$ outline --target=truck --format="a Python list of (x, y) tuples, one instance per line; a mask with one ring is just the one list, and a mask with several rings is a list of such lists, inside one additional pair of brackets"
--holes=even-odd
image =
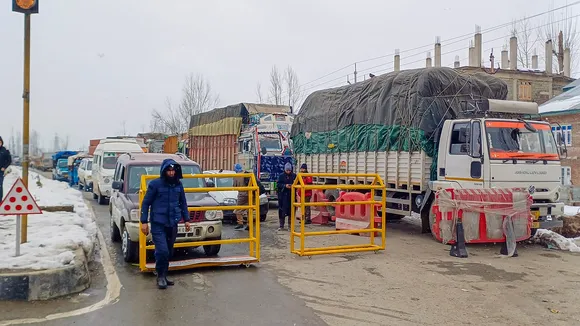
[(69, 157), (77, 154), (79, 152), (73, 151), (61, 151), (52, 155), (52, 179), (55, 180), (68, 182), (69, 178), (69, 172), (68, 159)]
[[(533, 198), (530, 214), (533, 218), (531, 234), (538, 228), (550, 228), (562, 226), (563, 204), (560, 199), (560, 148), (553, 135), (549, 123), (534, 119), (538, 114), (538, 104), (529, 102), (506, 101), (508, 90), (505, 82), (485, 73), (467, 75), (450, 68), (437, 67), (401, 71), (378, 76), (352, 85), (317, 91), (307, 97), (294, 121), (291, 132), (296, 160), (308, 165), (311, 173), (376, 173), (384, 180), (387, 196), (386, 219), (394, 220), (420, 213), (423, 233), (433, 232), (435, 216), (433, 209), (435, 194), (442, 189), (526, 189)], [(358, 184), (371, 182), (355, 177), (314, 177), (316, 184)], [(329, 201), (335, 201), (339, 195), (338, 190), (327, 190), (324, 194)]]
[(269, 200), (277, 200), (277, 179), (283, 172), (285, 163), (293, 163), (292, 143), (289, 137), (289, 132), (294, 118), (291, 114), (291, 108), (287, 106), (264, 104), (240, 103), (191, 116), (189, 128), (189, 157), (199, 163), (204, 170), (232, 170), (235, 163), (240, 163), (246, 171), (253, 171), (257, 179), (264, 185)]

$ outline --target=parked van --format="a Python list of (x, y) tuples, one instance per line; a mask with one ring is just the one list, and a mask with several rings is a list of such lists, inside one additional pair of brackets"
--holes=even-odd
[(111, 139), (110, 138), (101, 140), (94, 152), (92, 168), (92, 177), (93, 187), (92, 185), (93, 198), (98, 200), (99, 205), (105, 205), (112, 194), (112, 178), (115, 170), (118, 157), (122, 154), (127, 153), (143, 153), (143, 151), (135, 139)]

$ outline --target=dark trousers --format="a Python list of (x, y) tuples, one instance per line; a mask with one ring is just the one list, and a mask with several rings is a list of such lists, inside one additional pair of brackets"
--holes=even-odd
[(2, 201), (3, 197), (3, 188), (4, 176), (4, 172), (0, 171), (0, 201)]
[(177, 235), (177, 227), (167, 227), (158, 224), (152, 223), (151, 228), (152, 239), (154, 243), (155, 247), (155, 253), (156, 267), (157, 275), (159, 278), (167, 276), (169, 265), (169, 261), (173, 254), (173, 249), (174, 245)]
[(290, 228), (291, 210), (291, 198), (289, 197), (284, 196), (279, 198), (279, 204), (278, 202), (279, 208), (278, 210), (279, 214), (279, 224), (281, 228), (283, 228), (285, 224), (285, 218), (287, 215), (288, 219), (288, 225)]

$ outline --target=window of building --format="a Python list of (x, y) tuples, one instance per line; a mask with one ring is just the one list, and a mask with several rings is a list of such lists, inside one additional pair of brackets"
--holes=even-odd
[(531, 83), (529, 82), (520, 82), (518, 94), (518, 99), (521, 101), (531, 101), (532, 99), (532, 90)]
[(572, 125), (552, 125), (551, 127), (557, 144), (560, 144), (560, 138), (565, 144), (565, 145), (569, 147), (572, 146)]

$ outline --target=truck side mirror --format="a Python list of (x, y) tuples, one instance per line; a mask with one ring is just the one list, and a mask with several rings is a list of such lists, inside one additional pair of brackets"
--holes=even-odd
[(113, 189), (122, 192), (123, 188), (123, 182), (119, 181), (113, 181), (112, 186)]
[(262, 155), (266, 155), (267, 154), (267, 150), (266, 147), (263, 146), (261, 149), (261, 151)]

